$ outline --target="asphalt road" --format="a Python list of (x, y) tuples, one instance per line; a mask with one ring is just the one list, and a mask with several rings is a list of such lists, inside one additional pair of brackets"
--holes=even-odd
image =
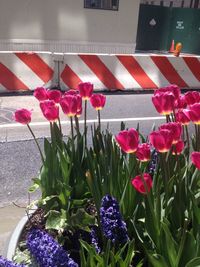
[[(20, 205), (26, 205), (28, 202), (27, 188), (31, 185), (31, 178), (36, 177), (41, 165), (39, 153), (26, 126), (23, 126), (14, 122), (12, 118), (12, 115), (15, 110), (19, 108), (26, 108), (33, 109), (32, 128), (42, 147), (42, 145), (44, 136), (49, 137), (49, 124), (43, 117), (40, 111), (37, 100), (34, 99), (33, 96), (2, 96), (0, 99), (0, 208), (14, 202)], [(111, 131), (115, 134), (120, 130), (120, 122), (123, 121), (126, 123), (126, 127), (137, 127), (138, 122), (140, 125), (140, 132), (146, 136), (151, 131), (153, 123), (158, 124), (163, 123), (163, 118), (156, 112), (151, 101), (152, 94), (138, 94), (134, 95), (108, 95), (106, 105), (101, 114), (102, 116), (102, 128), (106, 128), (108, 124)], [(88, 113), (88, 127), (95, 122), (97, 117), (96, 111), (89, 106)], [(70, 127), (68, 119), (62, 114), (61, 119), (63, 123), (63, 128), (64, 134), (68, 135), (70, 132)], [(31, 196), (31, 199), (37, 198), (38, 194)]]

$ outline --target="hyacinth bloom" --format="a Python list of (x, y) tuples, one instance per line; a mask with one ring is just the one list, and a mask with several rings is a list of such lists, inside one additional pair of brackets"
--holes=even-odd
[(106, 99), (106, 97), (102, 94), (93, 94), (90, 99), (90, 102), (93, 107), (97, 110), (102, 110), (105, 105)]
[(43, 87), (37, 87), (34, 91), (33, 95), (35, 95), (33, 96), (41, 102), (42, 101), (48, 100), (48, 96), (47, 89), (46, 89)]
[(172, 154), (175, 155), (180, 155), (182, 152), (184, 148), (184, 142), (181, 140), (179, 140), (176, 144), (172, 146)]
[(30, 111), (26, 109), (19, 109), (15, 111), (14, 116), (14, 120), (19, 123), (26, 125), (30, 123), (31, 121), (31, 115), (32, 115), (31, 111)]
[(116, 140), (121, 148), (125, 153), (132, 153), (136, 152), (137, 148), (138, 148), (139, 140), (139, 135), (137, 131), (133, 128), (130, 128), (132, 129), (122, 131), (116, 136)]
[(180, 125), (188, 125), (190, 121), (189, 114), (189, 110), (183, 109), (184, 110), (180, 110), (176, 113), (175, 117), (176, 115), (176, 121), (180, 123), (182, 124)]
[(139, 192), (143, 194), (145, 194), (149, 193), (152, 187), (152, 179), (150, 174), (146, 173), (144, 173), (144, 174), (136, 176), (136, 177), (132, 179), (132, 182), (131, 182), (134, 188)]
[(191, 160), (193, 164), (194, 164), (196, 168), (200, 170), (200, 152), (192, 152), (191, 155)]
[(200, 103), (196, 103), (192, 105), (191, 105), (188, 112), (189, 117), (191, 121), (195, 124), (199, 125), (200, 123)]
[(165, 153), (169, 151), (171, 149), (173, 141), (173, 137), (170, 131), (166, 129), (160, 129), (162, 130), (152, 132), (149, 137), (150, 143), (154, 146), (157, 151), (161, 153)]
[(25, 267), (25, 265), (21, 265), (20, 263), (20, 265), (6, 259), (1, 256), (0, 257), (0, 267)]
[(181, 124), (176, 122), (169, 122), (171, 123), (166, 123), (160, 126), (159, 129), (159, 130), (164, 129), (166, 129), (170, 131), (173, 138), (173, 144), (175, 144), (179, 141), (181, 137), (182, 129)]
[(77, 113), (79, 107), (80, 110), (80, 102), (76, 96), (77, 95), (73, 95), (69, 94), (67, 95), (66, 95), (61, 99), (60, 104), (64, 114), (68, 116), (69, 117), (74, 117)]
[(44, 116), (48, 121), (52, 122), (58, 119), (59, 117), (59, 108), (55, 103), (53, 100), (45, 100), (47, 101), (40, 102), (40, 107)]
[(141, 162), (145, 162), (149, 161), (151, 157), (150, 146), (148, 143), (142, 143), (144, 144), (139, 144), (136, 152), (136, 156)]
[(45, 232), (38, 229), (32, 229), (28, 235), (27, 241), (27, 245), (28, 249), (36, 260), (39, 266), (46, 267), (56, 267), (60, 266), (67, 267), (78, 267), (78, 264), (77, 264), (71, 259), (66, 251), (49, 235)]
[(82, 83), (81, 83), (78, 85), (78, 89), (81, 96), (83, 100), (89, 100), (92, 95), (93, 91), (93, 84), (92, 84), (89, 82), (84, 82)]
[(118, 204), (117, 200), (109, 195), (105, 195), (102, 199), (101, 203), (100, 214), (100, 219), (101, 223), (102, 231), (105, 237), (109, 240), (111, 240), (112, 243), (123, 244), (127, 242), (129, 238), (128, 237), (126, 225), (122, 218), (119, 208), (119, 204)]
[(151, 156), (151, 160), (148, 167), (148, 173), (152, 176), (153, 176), (157, 166), (158, 162), (158, 154), (156, 150), (154, 149), (152, 152)]
[(60, 91), (58, 90), (48, 90), (47, 92), (48, 98), (49, 100), (53, 100), (55, 103), (59, 103), (62, 95)]
[(185, 100), (188, 106), (189, 104), (189, 106), (194, 104), (196, 103), (199, 103), (200, 101), (200, 93), (196, 91), (190, 91), (192, 92), (187, 92), (185, 95)]
[(168, 115), (172, 113), (174, 109), (175, 105), (175, 98), (173, 94), (174, 93), (168, 92), (158, 92), (152, 97), (152, 101), (156, 109), (160, 114), (164, 115)]

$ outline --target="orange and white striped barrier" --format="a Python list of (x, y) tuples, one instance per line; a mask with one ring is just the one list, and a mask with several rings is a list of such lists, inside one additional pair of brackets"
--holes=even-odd
[(101, 90), (105, 89), (110, 90), (121, 90), (130, 89), (137, 90), (154, 89), (165, 86), (171, 83), (176, 84), (182, 88), (192, 89), (196, 89), (200, 88), (200, 56), (185, 55), (183, 54), (178, 57), (169, 54), (165, 55), (147, 54), (117, 55), (85, 54), (53, 54), (49, 52), (39, 53), (11, 52), (0, 52), (0, 92), (10, 91), (33, 90), (38, 86), (51, 87), (59, 83), (62, 90), (73, 88), (77, 88), (78, 83), (89, 81), (94, 84), (95, 90)]
[(170, 83), (176, 84), (182, 88), (200, 88), (200, 57), (194, 56), (183, 55), (177, 58), (172, 55), (138, 54), (128, 55), (109, 55), (75, 54), (64, 54), (64, 64), (60, 74), (62, 89), (77, 88), (77, 84), (80, 82), (84, 82), (89, 81), (93, 83), (95, 89), (109, 89), (107, 90), (117, 89), (121, 90), (128, 89), (154, 89), (168, 85)]
[(0, 52), (0, 92), (15, 91), (23, 91), (32, 90), (39, 86), (43, 86), (47, 87), (51, 86), (52, 81), (54, 72), (53, 67), (54, 69), (54, 64), (53, 59), (51, 53), (36, 53), (14, 52)]

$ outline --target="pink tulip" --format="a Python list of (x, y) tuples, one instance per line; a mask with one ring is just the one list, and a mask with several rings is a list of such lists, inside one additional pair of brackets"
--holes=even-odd
[(187, 92), (185, 95), (185, 100), (187, 104), (188, 105), (192, 105), (196, 103), (199, 103), (200, 101), (200, 93), (196, 91), (189, 91), (191, 92)]
[(102, 110), (105, 105), (106, 99), (106, 97), (102, 94), (93, 94), (90, 99), (90, 102), (93, 107), (97, 110)]
[(40, 102), (40, 107), (44, 116), (48, 121), (53, 122), (59, 118), (59, 108), (55, 103), (53, 100), (45, 100), (47, 101)]
[(195, 124), (199, 125), (200, 123), (200, 103), (196, 103), (192, 105), (191, 104), (188, 112), (188, 113), (190, 120)]
[(180, 110), (175, 114), (176, 118), (176, 121), (182, 124), (183, 125), (188, 125), (190, 121), (189, 115), (189, 111), (185, 109), (181, 110)]
[(71, 89), (69, 90), (63, 94), (66, 95), (70, 95), (68, 94), (72, 95), (76, 95), (79, 94), (79, 91), (74, 89)]
[(53, 100), (55, 103), (59, 103), (62, 95), (60, 91), (58, 90), (48, 90), (47, 92), (48, 98), (49, 100)]
[(181, 140), (179, 140), (176, 144), (172, 146), (172, 154), (175, 155), (180, 155), (182, 152), (184, 148), (184, 142)]
[(178, 109), (184, 109), (188, 106), (187, 105), (185, 98), (185, 95), (180, 95), (179, 97), (175, 102), (175, 108)]
[(93, 84), (92, 84), (89, 82), (83, 82), (85, 83), (81, 83), (78, 85), (78, 89), (80, 94), (84, 101), (85, 100), (89, 100), (92, 95), (93, 91)]
[(167, 152), (171, 149), (173, 141), (173, 137), (170, 131), (166, 129), (160, 129), (162, 130), (152, 132), (149, 137), (150, 142), (155, 148), (158, 152), (163, 153)]
[(156, 95), (162, 93), (172, 93), (174, 96), (175, 100), (178, 100), (180, 95), (180, 88), (176, 85), (173, 84), (169, 85), (165, 87), (160, 88), (156, 90), (155, 89), (154, 95)]
[(181, 137), (182, 129), (181, 124), (176, 122), (169, 122), (171, 123), (166, 123), (160, 126), (159, 129), (159, 130), (166, 129), (170, 131), (173, 139), (173, 144), (175, 144), (179, 141)]
[(196, 168), (200, 170), (200, 152), (192, 152), (191, 155), (191, 160), (193, 164), (194, 164)]
[(33, 95), (35, 95), (33, 96), (41, 102), (42, 101), (48, 100), (48, 96), (47, 89), (46, 89), (42, 87), (37, 87), (34, 91)]
[(147, 143), (142, 143), (144, 144), (139, 144), (136, 152), (136, 156), (138, 159), (139, 160), (142, 162), (146, 162), (150, 160), (151, 156), (150, 149), (150, 145)]
[(152, 187), (152, 180), (151, 176), (147, 173), (144, 173), (141, 178), (141, 175), (139, 175), (132, 179), (132, 184), (135, 189), (139, 192), (143, 194), (145, 194), (149, 193)]
[(152, 101), (156, 109), (160, 114), (164, 115), (168, 115), (172, 113), (174, 109), (175, 105), (175, 98), (173, 94), (169, 92), (158, 92), (152, 97)]
[(69, 117), (74, 117), (77, 113), (78, 105), (78, 101), (76, 95), (72, 95), (68, 94), (70, 95), (66, 95), (61, 99), (60, 104), (64, 114), (68, 116)]
[(122, 131), (116, 136), (116, 140), (120, 146), (122, 150), (126, 153), (132, 153), (136, 152), (136, 151), (138, 147), (139, 139), (139, 135), (137, 131), (133, 128), (130, 128), (132, 129)]
[(32, 115), (31, 111), (30, 111), (26, 109), (19, 109), (15, 111), (14, 115), (14, 119), (15, 121), (25, 125), (29, 124), (31, 121), (31, 115)]

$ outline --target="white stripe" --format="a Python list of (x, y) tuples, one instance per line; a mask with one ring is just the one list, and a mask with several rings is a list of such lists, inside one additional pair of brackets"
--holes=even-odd
[(8, 69), (16, 75), (18, 79), (19, 79), (29, 88), (33, 89), (39, 86), (43, 86), (44, 84), (44, 82), (22, 61), (14, 54), (8, 54), (10, 55), (2, 54), (0, 56), (0, 62), (5, 65)]
[(0, 85), (0, 93), (4, 92), (8, 92), (11, 91), (6, 88), (1, 84)]
[(173, 57), (175, 58), (169, 58), (170, 63), (172, 64), (176, 71), (180, 76), (186, 83), (189, 87), (199, 87), (200, 85), (200, 83), (193, 74), (185, 62), (182, 57), (177, 58)]
[(141, 87), (128, 71), (121, 63), (116, 56), (99, 56), (99, 57), (103, 62), (106, 66), (113, 74), (119, 81), (124, 87), (126, 89), (139, 88), (143, 89)]
[[(122, 122), (135, 121), (141, 121), (158, 120), (165, 120), (165, 117), (161, 116), (159, 117), (147, 117), (129, 118), (125, 118), (107, 119), (102, 119), (101, 121), (102, 123), (115, 122), (119, 122), (124, 121)], [(0, 129), (3, 128), (23, 127), (24, 127), (24, 125), (16, 123), (11, 123), (9, 124), (4, 124), (0, 125)], [(49, 122), (34, 122), (30, 123), (30, 126), (45, 126), (49, 125)], [(96, 119), (91, 119), (86, 121), (88, 122), (86, 123), (91, 123), (98, 122), (98, 120)], [(61, 124), (64, 125), (70, 124), (70, 121), (61, 121)], [(84, 124), (84, 120), (80, 120), (79, 122), (80, 124)]]
[(49, 67), (53, 69), (54, 67), (54, 63), (52, 53), (35, 53), (33, 54), (37, 54)]
[(95, 89), (99, 89), (106, 88), (106, 87), (92, 71), (81, 59), (78, 55), (65, 55), (64, 60), (65, 64), (69, 65), (69, 66), (78, 76), (83, 82), (90, 82), (94, 84)]
[(150, 56), (145, 57), (137, 56), (138, 55), (134, 56), (134, 57), (138, 63), (142, 68), (150, 79), (159, 87), (163, 87), (169, 84), (168, 80), (165, 77), (161, 72), (154, 62), (153, 61)]

